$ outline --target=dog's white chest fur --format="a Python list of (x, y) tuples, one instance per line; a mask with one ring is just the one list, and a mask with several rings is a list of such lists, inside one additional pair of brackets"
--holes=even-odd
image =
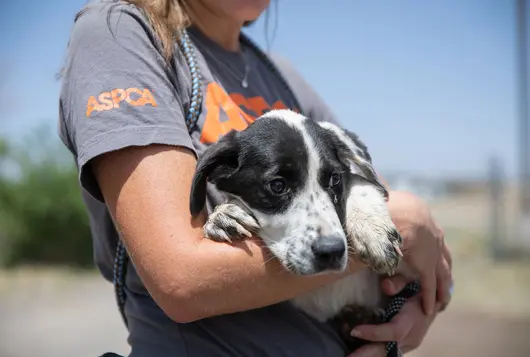
[(332, 284), (324, 286), (316, 290), (302, 296), (296, 298), (290, 301), (296, 306), (301, 309), (314, 318), (323, 322), (336, 315), (346, 306), (351, 305), (356, 305), (368, 307), (380, 307), (382, 302), (382, 293), (380, 287), (378, 274), (367, 268), (348, 276)]

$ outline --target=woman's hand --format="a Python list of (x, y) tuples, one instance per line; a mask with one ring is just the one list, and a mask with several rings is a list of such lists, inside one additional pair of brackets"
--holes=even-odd
[[(423, 340), (430, 326), (439, 312), (445, 308), (450, 300), (452, 281), (451, 271), (452, 263), (450, 252), (445, 243), (443, 232), (433, 219), (427, 205), (417, 197), (409, 193), (398, 191), (391, 191), (388, 205), (392, 218), (404, 240), (403, 250), (404, 258), (408, 266), (419, 276), (422, 287), (421, 295), (410, 299), (396, 316), (388, 323), (377, 325), (363, 325), (355, 328), (356, 335), (373, 343), (364, 346), (348, 357), (382, 357), (386, 356), (385, 342), (396, 341), (402, 352), (408, 352), (418, 347)], [(394, 295), (401, 291), (410, 280), (401, 275), (397, 275), (383, 280), (382, 285), (383, 292), (388, 295)]]
[(409, 193), (398, 191), (391, 191), (388, 205), (391, 217), (404, 240), (402, 251), (408, 267), (412, 269), (414, 274), (419, 276), (422, 291), (421, 295), (423, 308), (426, 314), (431, 316), (435, 311), (435, 303), (439, 302), (443, 309), (448, 304), (450, 297), (450, 290), (452, 282), (451, 269), (452, 262), (450, 252), (444, 241), (444, 234), (433, 218), (427, 205), (417, 197)]
[[(355, 328), (356, 336), (374, 342), (363, 346), (348, 357), (386, 357), (386, 347), (385, 342), (390, 341), (396, 341), (400, 350), (404, 353), (409, 352), (417, 348), (423, 340), (429, 328), (443, 305), (440, 301), (435, 304), (435, 311), (432, 315), (428, 316), (423, 313), (421, 301), (419, 297), (414, 297), (407, 301), (404, 305), (400, 312), (388, 323), (377, 325), (362, 325)], [(403, 289), (408, 282), (403, 276), (397, 276), (390, 279), (385, 279), (382, 283), (383, 292), (388, 295), (394, 295)]]

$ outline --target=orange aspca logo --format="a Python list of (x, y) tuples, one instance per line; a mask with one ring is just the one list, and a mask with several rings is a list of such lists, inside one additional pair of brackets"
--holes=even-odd
[[(206, 115), (200, 138), (201, 143), (213, 143), (233, 129), (239, 131), (243, 130), (258, 117), (272, 109), (287, 109), (287, 107), (280, 99), (271, 105), (268, 104), (263, 97), (258, 96), (247, 98), (238, 93), (234, 93), (228, 94), (217, 82), (212, 82), (207, 85), (205, 96), (205, 103)], [(226, 114), (226, 118), (221, 119), (221, 110)]]
[(106, 111), (115, 108), (119, 108), (122, 101), (124, 101), (132, 106), (144, 106), (148, 104), (156, 108), (157, 104), (150, 90), (146, 88), (144, 89), (135, 88), (121, 89), (118, 88), (111, 91), (101, 93), (97, 96), (90, 96), (87, 103), (86, 114), (88, 118), (94, 112)]

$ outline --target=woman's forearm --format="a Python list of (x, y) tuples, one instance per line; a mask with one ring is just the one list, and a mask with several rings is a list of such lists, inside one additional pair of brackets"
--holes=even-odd
[(148, 273), (146, 278), (157, 284), (150, 289), (155, 292), (155, 298), (168, 316), (179, 322), (188, 322), (212, 316), (259, 308), (287, 300), (337, 280), (363, 267), (360, 263), (352, 262), (346, 272), (325, 274), (311, 277), (297, 276), (286, 271), (280, 264), (277, 259), (273, 259), (267, 249), (262, 247), (262, 241), (258, 238), (226, 244), (203, 239), (188, 249), (178, 249), (178, 254), (165, 253), (169, 261), (162, 266), (156, 267), (156, 271), (166, 271), (158, 282), (151, 280)]

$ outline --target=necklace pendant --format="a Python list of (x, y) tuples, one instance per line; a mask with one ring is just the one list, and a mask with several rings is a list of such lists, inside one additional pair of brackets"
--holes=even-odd
[(248, 86), (248, 79), (250, 68), (248, 65), (245, 65), (245, 72), (241, 82), (241, 84), (243, 88), (247, 88)]

